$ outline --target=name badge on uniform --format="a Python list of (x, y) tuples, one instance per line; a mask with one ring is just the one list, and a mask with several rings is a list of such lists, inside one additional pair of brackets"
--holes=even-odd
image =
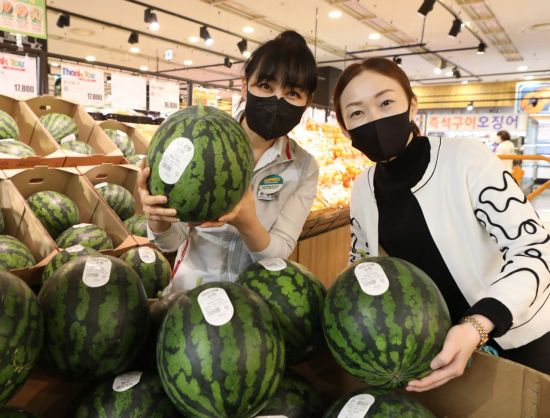
[(269, 201), (278, 200), (280, 192), (283, 186), (283, 178), (279, 175), (269, 175), (263, 179), (260, 183), (258, 187), (257, 198), (259, 200)]

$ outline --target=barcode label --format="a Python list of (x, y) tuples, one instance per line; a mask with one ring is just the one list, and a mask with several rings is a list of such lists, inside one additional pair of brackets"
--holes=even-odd
[(115, 378), (113, 382), (112, 389), (117, 392), (123, 392), (130, 389), (135, 386), (139, 383), (143, 372), (139, 371), (134, 371), (136, 372), (131, 372), (120, 375)]
[(368, 394), (361, 394), (355, 396), (348, 400), (346, 404), (342, 409), (336, 418), (364, 418), (375, 401), (375, 399), (372, 395)]
[(232, 319), (234, 312), (234, 308), (225, 290), (221, 288), (210, 288), (201, 292), (198, 297), (198, 302), (205, 319), (208, 323), (214, 326), (221, 326), (227, 324)]
[(187, 138), (175, 138), (169, 145), (162, 156), (159, 166), (159, 176), (165, 184), (173, 184), (177, 183), (193, 158), (194, 154), (194, 144)]
[(108, 258), (99, 256), (101, 257), (89, 257), (86, 262), (85, 265), (82, 278), (83, 281), (86, 286), (94, 288), (100, 287), (108, 283), (110, 278), (110, 274), (112, 266), (112, 262)]
[(81, 245), (77, 245), (79, 244), (72, 246), (65, 249), (65, 251), (69, 252), (70, 253), (76, 253), (84, 250), (84, 247)]
[(365, 262), (356, 266), (354, 272), (360, 286), (364, 293), (373, 296), (378, 296), (383, 294), (389, 289), (389, 280), (383, 269), (379, 264), (371, 262)]
[(156, 255), (154, 251), (154, 250), (149, 247), (139, 247), (138, 250), (139, 255), (141, 260), (146, 264), (151, 264), (155, 262), (156, 260)]
[(280, 271), (286, 268), (287, 267), (287, 263), (283, 259), (279, 258), (269, 258), (259, 261), (259, 262), (263, 267), (270, 271)]

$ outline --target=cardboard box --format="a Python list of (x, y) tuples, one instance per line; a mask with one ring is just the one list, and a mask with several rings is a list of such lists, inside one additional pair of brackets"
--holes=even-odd
[[(79, 172), (88, 179), (93, 186), (103, 182), (113, 183), (122, 186), (131, 192), (136, 202), (136, 215), (143, 215), (143, 209), (140, 198), (137, 179), (139, 170), (136, 166), (130, 165), (123, 165), (103, 164), (98, 166), (90, 166), (78, 167)], [(147, 245), (150, 241), (146, 238), (133, 235), (133, 239), (140, 245)]]
[(75, 202), (80, 212), (80, 223), (87, 223), (97, 225), (105, 230), (113, 242), (114, 249), (101, 251), (106, 254), (117, 256), (138, 245), (128, 233), (119, 219), (114, 212), (96, 192), (93, 186), (80, 174), (76, 168), (52, 168), (38, 167), (26, 170), (5, 170), (5, 174), (25, 199), (39, 191), (51, 190), (65, 194)]
[(38, 165), (45, 165), (55, 167), (60, 167), (64, 164), (66, 156), (57, 143), (39, 122), (37, 117), (32, 111), (26, 103), (7, 96), (0, 95), (0, 110), (6, 112), (12, 116), (17, 123), (19, 130), (19, 136), (18, 140), (30, 146), (38, 156), (23, 158), (18, 158), (0, 157), (0, 169), (5, 169), (26, 168)]
[(27, 205), (25, 198), (21, 195), (10, 181), (6, 180), (0, 180), (0, 205), (5, 223), (5, 229), (3, 234), (12, 236), (25, 244), (34, 257), (36, 264), (32, 267), (23, 269), (13, 270), (11, 272), (19, 277), (31, 286), (40, 284), (42, 271), (49, 261), (58, 251), (55, 243), (43, 226)]
[(69, 167), (73, 167), (79, 165), (97, 165), (105, 162), (120, 163), (126, 162), (123, 155), (116, 146), (86, 111), (84, 108), (75, 103), (51, 96), (41, 96), (25, 101), (31, 109), (38, 117), (54, 112), (65, 114), (74, 119), (78, 127), (78, 140), (86, 143), (96, 150), (99, 154), (91, 156), (84, 156), (68, 151), (64, 151), (66, 156), (64, 166)]
[(136, 155), (146, 155), (148, 147), (150, 142), (139, 130), (132, 126), (128, 124), (121, 122), (113, 120), (107, 120), (99, 123), (103, 130), (104, 129), (112, 129), (119, 130), (126, 133), (130, 138), (134, 145)]

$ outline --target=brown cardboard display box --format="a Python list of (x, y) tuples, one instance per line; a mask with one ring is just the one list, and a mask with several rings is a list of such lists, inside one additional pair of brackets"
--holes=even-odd
[(10, 271), (19, 277), (31, 286), (40, 284), (40, 278), (43, 269), (49, 261), (58, 251), (57, 247), (43, 226), (26, 204), (25, 198), (21, 195), (10, 181), (4, 180), (0, 180), (0, 206), (5, 223), (5, 229), (3, 234), (12, 236), (22, 242), (27, 247), (34, 257), (36, 264), (29, 268), (14, 270)]
[(146, 155), (148, 147), (150, 142), (139, 130), (132, 126), (128, 124), (119, 121), (111, 120), (107, 120), (99, 123), (102, 129), (113, 129), (121, 131), (126, 133), (132, 141), (134, 145), (136, 155)]
[(5, 170), (5, 174), (25, 199), (37, 192), (50, 190), (65, 194), (75, 202), (79, 210), (81, 223), (95, 224), (104, 229), (113, 241), (114, 250), (101, 251), (106, 254), (117, 256), (137, 245), (137, 244), (128, 233), (121, 222), (113, 211), (97, 193), (87, 180), (80, 174), (76, 168), (52, 168), (39, 167), (26, 170)]
[(5, 169), (26, 168), (38, 165), (45, 165), (55, 167), (60, 167), (64, 164), (66, 156), (57, 143), (39, 122), (38, 119), (26, 103), (7, 96), (0, 95), (0, 109), (13, 117), (18, 125), (19, 131), (19, 138), (14, 138), (30, 146), (36, 153), (36, 157), (18, 158), (4, 156), (0, 156), (0, 169)]
[(38, 117), (51, 113), (60, 113), (65, 114), (73, 118), (78, 127), (78, 140), (87, 143), (99, 154), (91, 156), (84, 156), (68, 151), (64, 151), (66, 156), (64, 166), (71, 167), (79, 165), (87, 165), (100, 164), (104, 162), (121, 163), (125, 161), (121, 152), (100, 127), (86, 111), (84, 108), (76, 103), (51, 96), (41, 96), (25, 101), (31, 109)]

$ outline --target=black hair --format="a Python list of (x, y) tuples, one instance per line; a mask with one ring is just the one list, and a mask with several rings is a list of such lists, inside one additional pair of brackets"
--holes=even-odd
[(281, 82), (284, 87), (297, 87), (302, 89), (309, 97), (315, 92), (317, 85), (317, 68), (315, 59), (305, 40), (301, 35), (294, 31), (285, 31), (280, 34), (274, 39), (267, 42), (254, 51), (244, 66), (244, 74), (246, 81), (251, 80), (252, 76), (257, 72), (257, 79), (261, 81), (268, 81), (277, 80)]
[(511, 137), (508, 131), (504, 130), (502, 130), (498, 132), (497, 135), (498, 136), (500, 137), (502, 141), (511, 141)]

